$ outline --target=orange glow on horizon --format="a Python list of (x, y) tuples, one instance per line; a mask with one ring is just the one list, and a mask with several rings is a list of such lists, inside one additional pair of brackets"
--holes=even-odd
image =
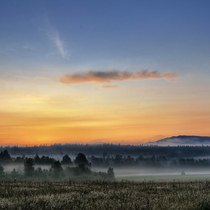
[(142, 114), (135, 117), (130, 113), (131, 116), (126, 115), (111, 117), (107, 117), (105, 114), (102, 118), (95, 116), (94, 118), (89, 116), (77, 117), (55, 117), (27, 116), (27, 114), (18, 115), (9, 113), (8, 116), (3, 116), (1, 125), (0, 138), (1, 144), (24, 145), (36, 145), (45, 144), (47, 145), (59, 143), (104, 143), (139, 144), (159, 139), (165, 137), (184, 134), (187, 135), (209, 135), (208, 130), (210, 124), (209, 117), (200, 113), (198, 116), (192, 115), (190, 113), (185, 116), (180, 116), (176, 114), (173, 115), (168, 113), (153, 114)]
[(137, 144), (177, 135), (197, 135), (206, 136), (210, 135), (210, 112), (209, 107), (210, 103), (210, 99), (201, 94), (189, 94), (188, 89), (174, 84), (172, 87), (166, 88), (154, 86), (140, 85), (133, 86), (129, 83), (121, 87), (104, 89), (97, 86), (77, 87), (63, 87), (62, 85), (54, 84), (31, 85), (29, 81), (24, 81), (24, 85), (19, 82), (13, 82), (7, 91), (0, 90), (0, 97), (1, 101), (0, 112), (1, 119), (0, 124), (0, 145), (37, 145), (44, 144), (48, 145), (58, 143), (104, 143)]

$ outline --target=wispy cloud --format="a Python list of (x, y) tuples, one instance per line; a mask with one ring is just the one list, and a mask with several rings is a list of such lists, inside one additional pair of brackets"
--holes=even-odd
[(64, 47), (63, 41), (62, 41), (58, 32), (59, 31), (55, 31), (51, 34), (51, 38), (57, 49), (60, 55), (64, 58), (66, 58), (68, 54)]
[(64, 44), (63, 40), (61, 38), (58, 30), (54, 27), (52, 25), (47, 15), (45, 18), (46, 30), (45, 28), (46, 32), (46, 33), (49, 39), (54, 45), (56, 47), (57, 51), (62, 57), (63, 58), (67, 58), (68, 54), (68, 52), (65, 47)]
[(66, 74), (61, 77), (60, 80), (61, 83), (69, 84), (88, 83), (110, 83), (113, 81), (137, 80), (173, 80), (177, 78), (177, 74), (170, 72), (165, 73), (161, 73), (157, 71), (145, 70), (143, 70), (138, 72), (122, 71), (91, 71), (73, 74)]

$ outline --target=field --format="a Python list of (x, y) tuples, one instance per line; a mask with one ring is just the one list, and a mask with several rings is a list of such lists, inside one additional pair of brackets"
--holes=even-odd
[(143, 209), (147, 210), (152, 209), (210, 209), (210, 182), (201, 181), (203, 182), (177, 182), (153, 183), (149, 182), (143, 183), (121, 182), (115, 182), (111, 183), (103, 182), (80, 183), (66, 182), (0, 182), (0, 209), (57, 209), (119, 209)]

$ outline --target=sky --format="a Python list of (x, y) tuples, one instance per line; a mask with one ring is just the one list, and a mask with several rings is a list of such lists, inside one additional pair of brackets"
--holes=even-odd
[(140, 144), (150, 141), (158, 140), (165, 137), (180, 135), (191, 135), (210, 136), (210, 24), (210, 0), (178, 0), (174, 1), (162, 0), (76, 0), (39, 0), (35, 1), (29, 0), (0, 0), (0, 145), (48, 145), (58, 143), (101, 143)]

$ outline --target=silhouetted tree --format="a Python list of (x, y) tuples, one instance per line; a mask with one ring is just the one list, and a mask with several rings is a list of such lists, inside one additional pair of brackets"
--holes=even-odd
[(64, 156), (63, 157), (61, 163), (64, 164), (72, 164), (71, 158), (67, 155), (66, 155)]
[(56, 160), (47, 156), (42, 156), (40, 159), (40, 164), (53, 164), (55, 161)]
[(27, 176), (32, 176), (34, 172), (34, 163), (32, 158), (26, 158), (24, 164), (24, 174)]
[(55, 178), (57, 178), (62, 175), (63, 169), (61, 165), (60, 161), (55, 161), (52, 165), (50, 170), (51, 170), (52, 173)]
[(4, 150), (4, 151), (0, 153), (0, 160), (7, 161), (11, 161), (12, 160), (10, 155), (7, 150)]
[(15, 162), (18, 163), (24, 163), (24, 159), (26, 158), (23, 157), (16, 157)]
[(76, 157), (74, 162), (76, 162), (74, 163), (80, 167), (89, 167), (90, 165), (90, 164), (87, 159), (85, 155), (83, 153), (79, 153)]
[(0, 176), (4, 175), (4, 169), (0, 164)]
[(114, 178), (114, 171), (112, 167), (109, 167), (107, 171), (108, 177), (112, 179)]
[(40, 158), (37, 153), (34, 158), (34, 162), (37, 164), (39, 164), (41, 159)]

